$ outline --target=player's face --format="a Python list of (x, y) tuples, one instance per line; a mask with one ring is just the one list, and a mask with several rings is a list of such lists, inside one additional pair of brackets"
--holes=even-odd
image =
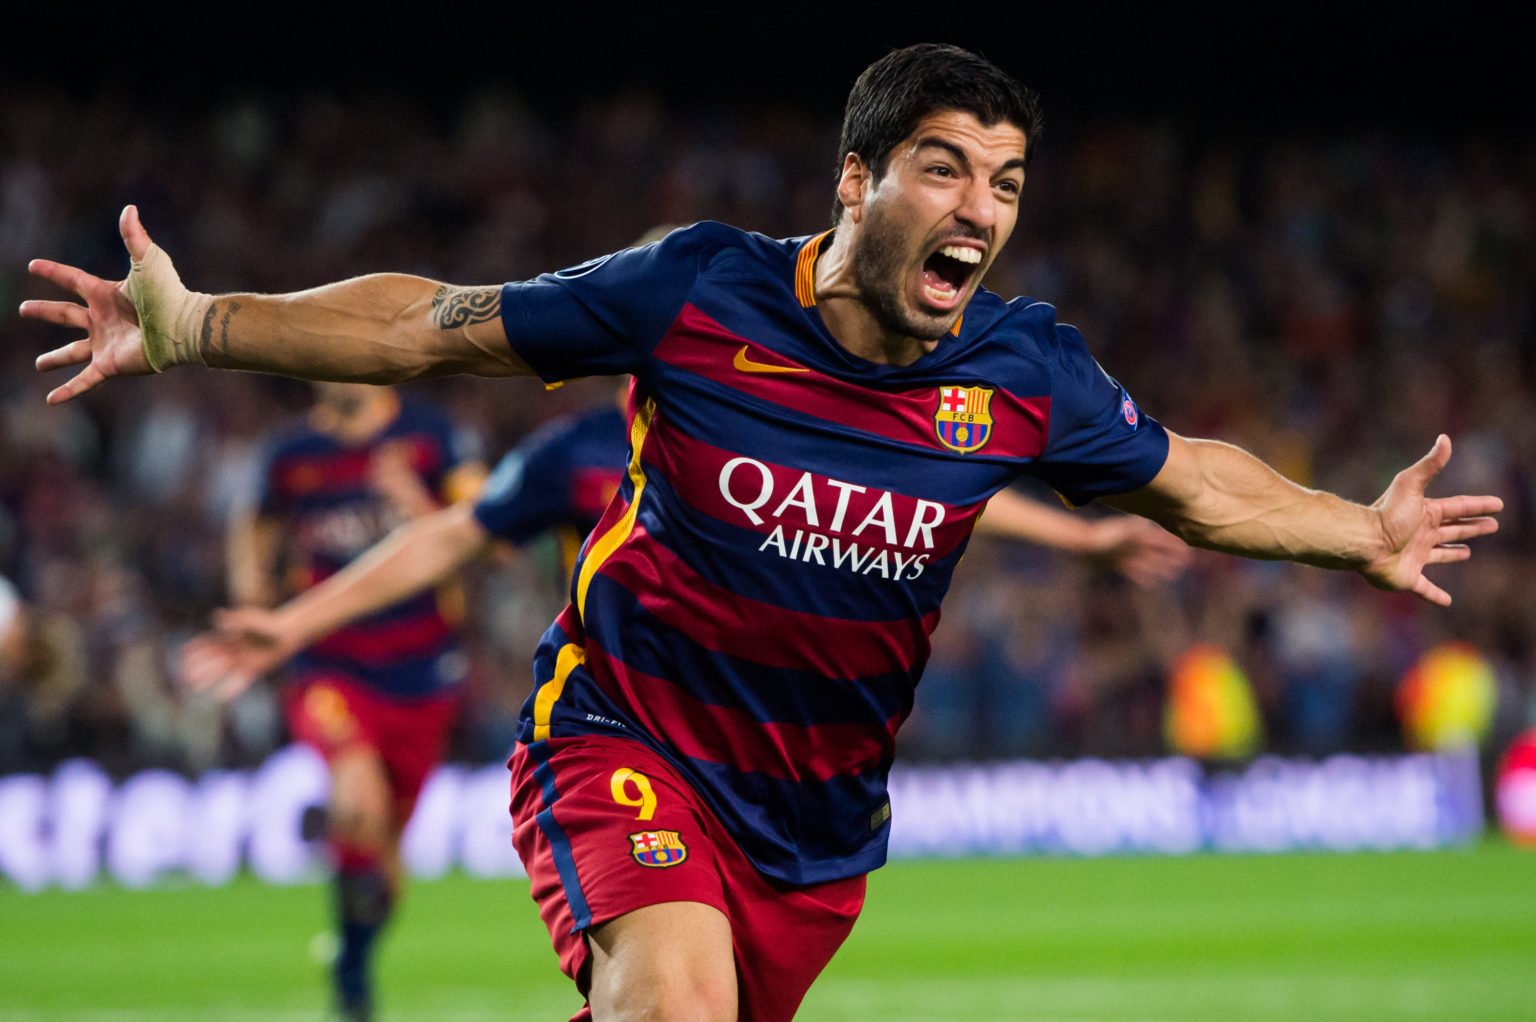
[(885, 174), (867, 184), (855, 218), (857, 235), (853, 265), (856, 286), (883, 326), (907, 336), (934, 341), (951, 329), (1014, 228), (1024, 176), (1025, 133), (1006, 121), (986, 127), (972, 114), (948, 109), (928, 115), (891, 153)]
[(313, 384), (318, 405), (343, 418), (350, 418), (361, 411), (384, 390), (364, 384), (329, 382), (317, 382)]

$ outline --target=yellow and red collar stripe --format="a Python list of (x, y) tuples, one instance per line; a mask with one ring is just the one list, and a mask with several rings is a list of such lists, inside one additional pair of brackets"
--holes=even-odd
[(829, 230), (812, 237), (801, 248), (796, 259), (795, 280), (796, 296), (802, 307), (808, 308), (816, 306), (815, 290), (815, 264), (821, 252), (823, 244), (833, 232)]

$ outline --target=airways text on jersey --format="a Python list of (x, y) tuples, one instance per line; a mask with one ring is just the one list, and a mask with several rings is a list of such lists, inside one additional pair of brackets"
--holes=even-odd
[(772, 530), (757, 550), (792, 559), (895, 580), (919, 578), (934, 546), (934, 529), (945, 521), (945, 506), (939, 502), (917, 499), (805, 471), (787, 488), (781, 487), (770, 465), (752, 458), (738, 456), (725, 463), (718, 476), (720, 494), (752, 527), (772, 526)]
[[(857, 481), (809, 468), (768, 460), (759, 444), (743, 453), (738, 442), (726, 447), (689, 434), (663, 415), (649, 437), (644, 455), (679, 498), (678, 513), (726, 525), (727, 529), (708, 528), (697, 518), (693, 526), (732, 549), (733, 558), (748, 550), (764, 557), (795, 561), (802, 565), (898, 583), (917, 581), (935, 560), (946, 558), (964, 543), (981, 503), (951, 504), (903, 492), (871, 474), (868, 458), (848, 463)], [(813, 593), (806, 593), (813, 606), (822, 602)], [(786, 462), (796, 453), (785, 449)]]

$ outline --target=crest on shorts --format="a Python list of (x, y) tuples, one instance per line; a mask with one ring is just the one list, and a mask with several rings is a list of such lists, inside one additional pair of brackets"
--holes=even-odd
[(990, 402), (994, 393), (993, 388), (952, 386), (940, 386), (937, 410), (934, 415), (936, 435), (945, 447), (961, 453), (971, 453), (983, 447), (991, 437), (993, 420), (989, 412)]
[(634, 859), (643, 866), (662, 868), (679, 864), (687, 858), (688, 850), (677, 831), (663, 830), (638, 832), (629, 835), (632, 845), (631, 853)]
[(322, 683), (315, 683), (305, 691), (303, 697), (303, 712), (309, 719), (310, 724), (328, 745), (341, 745), (352, 739), (357, 732), (357, 724), (343, 694), (332, 686)]

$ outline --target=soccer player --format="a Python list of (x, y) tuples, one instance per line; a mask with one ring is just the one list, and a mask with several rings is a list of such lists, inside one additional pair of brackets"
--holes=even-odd
[[(364, 619), (314, 633), (315, 642), (295, 659), (284, 699), (291, 733), (321, 753), (330, 770), (331, 794), (327, 817), (339, 942), (332, 968), (337, 1011), (347, 1020), (367, 1019), (372, 1009), (370, 966), (375, 940), (391, 912), (401, 880), (399, 838), (426, 777), (440, 760), (454, 719), (465, 664), (452, 628), (433, 592), (380, 602)], [(433, 407), (403, 400), (391, 389), (348, 383), (320, 383), (316, 403), (303, 424), (278, 435), (269, 447), (253, 508), (238, 514), (228, 537), (230, 588), (236, 602), (267, 606), (286, 594), (322, 583), (402, 522), (430, 514), (480, 480), (479, 467), (461, 458), (450, 421)]]
[(581, 555), (572, 597), (535, 656), (535, 681), (512, 762), (514, 838), (561, 961), (598, 1019), (787, 1019), (854, 923), (870, 870), (884, 863), (890, 815), (885, 787), (896, 730), (909, 711), (947, 583), (984, 502), (1020, 474), (1035, 475), (1078, 505), (1096, 498), (1153, 519), (1199, 547), (1357, 571), (1373, 584), (1450, 602), (1423, 569), (1468, 557), (1464, 540), (1494, 532), (1497, 497), (1426, 498), (1425, 489), (1451, 456), (1443, 436), (1370, 507), (1294, 485), (1239, 448), (1167, 432), (1090, 358), (1083, 337), (1043, 301), (1005, 301), (978, 285), (1011, 234), (1040, 120), (1035, 96), (987, 61), (953, 46), (921, 45), (889, 53), (863, 72), (849, 96), (839, 153), (834, 230), (777, 241), (708, 222), (560, 273), (498, 287), (456, 287), (402, 275), (373, 275), (289, 296), (191, 293), (129, 207), (120, 222), (132, 268), (120, 283), (40, 260), (33, 271), (77, 293), (85, 302), (26, 302), (23, 313), (89, 333), (39, 359), (40, 369), (84, 365), (49, 400), (70, 400), (111, 377), (196, 364), (382, 382), (450, 372), (566, 378), (632, 372), (627, 478)]
[(403, 524), (340, 571), (275, 608), (244, 606), (214, 614), (215, 632), (192, 640), (183, 654), (183, 674), (193, 688), (214, 689), (228, 699), (317, 640), (357, 620), (443, 584), (498, 540), (518, 547), (552, 530), (561, 548), (562, 577), (569, 578), (581, 544), (619, 488), (626, 452), (624, 416), (616, 403), (552, 422), (535, 432), (501, 459), (476, 498), (463, 500)]

